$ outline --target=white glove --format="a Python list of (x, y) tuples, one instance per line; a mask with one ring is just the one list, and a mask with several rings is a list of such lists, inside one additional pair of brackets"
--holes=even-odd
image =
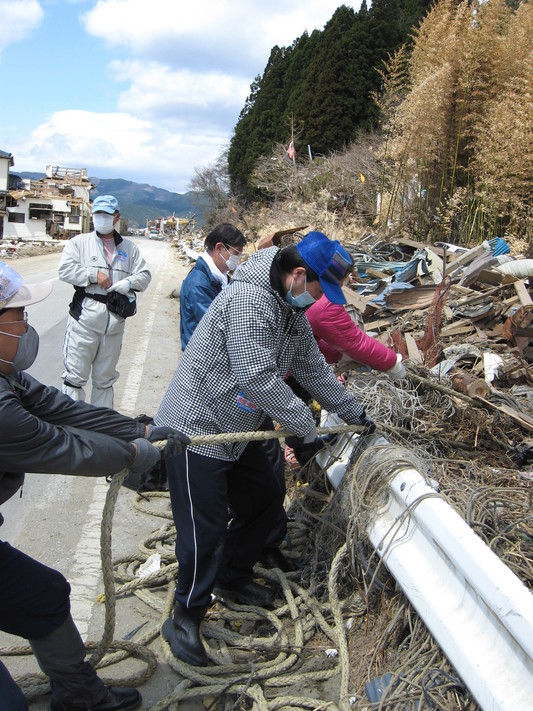
[(397, 361), (394, 366), (387, 371), (386, 373), (392, 381), (401, 380), (406, 377), (406, 371), (404, 366), (402, 362), (402, 355), (398, 353), (396, 357), (397, 357)]
[(131, 292), (131, 284), (129, 278), (124, 278), (113, 284), (108, 288), (107, 292), (115, 291), (124, 295), (127, 295), (130, 290)]

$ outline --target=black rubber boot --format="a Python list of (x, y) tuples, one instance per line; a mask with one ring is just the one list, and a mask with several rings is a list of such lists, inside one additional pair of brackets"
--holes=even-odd
[(173, 655), (188, 664), (194, 666), (206, 666), (208, 662), (207, 654), (200, 637), (200, 624), (205, 614), (206, 608), (187, 608), (180, 603), (176, 601), (172, 616), (163, 623), (161, 631), (162, 637), (169, 642)]
[(298, 569), (296, 565), (283, 554), (279, 548), (270, 547), (263, 549), (259, 562), (261, 564), (268, 569), (273, 569), (277, 568), (284, 572), (293, 572)]
[(274, 605), (275, 593), (273, 589), (265, 585), (260, 585), (252, 580), (248, 580), (233, 584), (228, 583), (216, 585), (213, 590), (213, 594), (222, 600), (234, 601), (238, 604), (247, 605), (253, 605), (272, 609)]
[(52, 702), (50, 706), (50, 711), (135, 711), (141, 707), (142, 698), (137, 690), (130, 688), (107, 687), (107, 694), (105, 698), (96, 704), (89, 707), (85, 706), (68, 706), (60, 702)]
[(120, 689), (106, 686), (97, 675), (95, 670), (85, 659), (86, 649), (70, 614), (63, 624), (53, 632), (43, 638), (28, 640), (42, 671), (49, 676), (52, 692), (51, 711), (77, 711), (82, 709), (86, 711), (134, 711), (141, 706), (142, 698), (137, 690), (130, 688)]

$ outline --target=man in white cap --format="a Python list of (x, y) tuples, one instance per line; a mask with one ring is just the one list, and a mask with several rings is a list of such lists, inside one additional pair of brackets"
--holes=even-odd
[(110, 195), (101, 195), (94, 200), (92, 210), (94, 231), (71, 238), (65, 245), (59, 265), (59, 279), (73, 285), (75, 292), (70, 307), (63, 349), (64, 366), (62, 391), (75, 400), (85, 400), (84, 388), (92, 371), (92, 385), (91, 404), (113, 408), (113, 386), (119, 376), (116, 368), (120, 354), (126, 318), (136, 312), (136, 293), (144, 291), (150, 282), (151, 274), (137, 246), (129, 240), (122, 237), (115, 227), (120, 219), (118, 200)]
[[(115, 473), (127, 467), (136, 476), (158, 463), (161, 455), (152, 442), (168, 439), (163, 457), (181, 452), (189, 439), (171, 428), (147, 426), (111, 410), (74, 401), (54, 388), (43, 385), (24, 372), (35, 361), (39, 346), (39, 335), (28, 323), (24, 307), (47, 298), (51, 290), (51, 283), (24, 284), (21, 276), (4, 262), (0, 262), (0, 506), (21, 488), (26, 471), (56, 474), (61, 473), (88, 476), (102, 476)], [(107, 687), (85, 659), (85, 647), (70, 614), (69, 584), (61, 573), (40, 563), (4, 541), (0, 539), (0, 630), (28, 639), (41, 669), (49, 676), (52, 694), (50, 711), (133, 711), (141, 706), (141, 696), (135, 689)], [(4, 665), (0, 661), (0, 711), (28, 711), (26, 700)]]

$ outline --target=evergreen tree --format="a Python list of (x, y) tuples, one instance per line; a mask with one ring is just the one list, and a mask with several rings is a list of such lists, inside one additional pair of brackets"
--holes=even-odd
[(322, 31), (315, 31), (309, 37), (306, 32), (288, 48), (274, 47), (263, 75), (255, 80), (235, 128), (228, 155), (228, 164), (232, 190), (253, 198), (256, 188), (249, 183), (254, 166), (261, 155), (270, 155), (274, 143), (289, 143), (291, 116), (303, 129), (296, 145), (297, 153), (306, 152), (306, 144), (310, 144), (314, 153), (327, 153), (341, 149), (352, 141), (361, 129), (370, 129), (377, 124), (378, 110), (372, 96), (381, 89), (380, 69), (384, 60), (406, 41), (414, 24), (421, 20), (430, 0), (373, 0), (370, 10), (364, 1), (358, 13), (344, 5), (339, 7)]

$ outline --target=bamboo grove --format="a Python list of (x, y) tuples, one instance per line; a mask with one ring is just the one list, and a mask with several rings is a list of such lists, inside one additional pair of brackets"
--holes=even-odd
[(442, 0), (430, 10), (418, 29), (411, 53), (402, 48), (390, 59), (383, 74), (383, 91), (376, 97), (383, 116), (382, 173), (382, 203), (380, 221), (384, 224), (407, 222), (413, 232), (425, 238), (445, 239), (468, 246), (495, 235), (531, 239), (533, 235), (533, 4), (524, 1), (515, 10), (500, 0), (476, 3)]

